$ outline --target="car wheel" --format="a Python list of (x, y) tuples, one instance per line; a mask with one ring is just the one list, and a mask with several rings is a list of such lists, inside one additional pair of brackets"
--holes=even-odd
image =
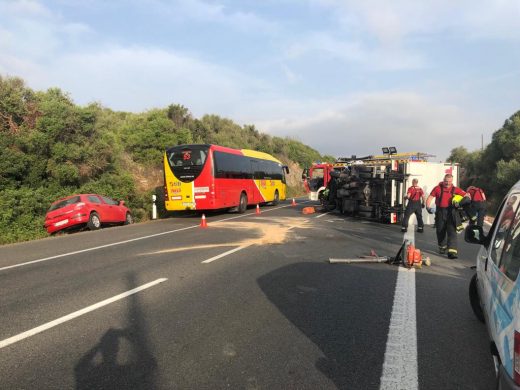
[(474, 313), (477, 318), (480, 322), (485, 323), (485, 320), (480, 301), (477, 284), (477, 273), (472, 278), (470, 282), (469, 289), (469, 297), (471, 306)]
[(96, 212), (92, 212), (90, 215), (89, 220), (87, 224), (87, 228), (90, 230), (96, 230), (100, 228), (101, 226), (101, 221), (98, 214)]
[(279, 194), (277, 189), (275, 192), (273, 202), (272, 200), (271, 205), (276, 206), (279, 202)]
[(127, 225), (132, 224), (134, 222), (131, 213), (127, 212), (126, 215), (124, 224)]
[(241, 214), (245, 212), (247, 208), (247, 202), (248, 204), (247, 196), (245, 192), (242, 192), (240, 196), (240, 198), (238, 208), (238, 213), (242, 213)]

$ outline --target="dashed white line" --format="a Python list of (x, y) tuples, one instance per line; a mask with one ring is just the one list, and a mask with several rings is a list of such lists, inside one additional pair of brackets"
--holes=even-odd
[(330, 212), (325, 212), (327, 213), (324, 213), (315, 217), (316, 219), (319, 218), (320, 218), (328, 214), (330, 214)]
[[(1, 271), (47, 261), (64, 257), (110, 247), (146, 239), (156, 237), (181, 231), (192, 229), (199, 227), (199, 224), (191, 226), (168, 231), (145, 236), (108, 244), (76, 251), (66, 253), (21, 263), (3, 267), (0, 268), (0, 272)], [(253, 213), (249, 213), (233, 217), (222, 219), (214, 222), (219, 222), (231, 220), (245, 217)], [(287, 205), (281, 206), (261, 211), (264, 212), (268, 212), (282, 208), (291, 207), (291, 203)]]
[(1, 349), (17, 342), (35, 335), (44, 331), (71, 320), (90, 312), (117, 301), (168, 280), (167, 278), (161, 278), (118, 295), (95, 304), (52, 321), (4, 340), (0, 341), (0, 349)]
[(241, 250), (246, 248), (250, 246), (248, 245), (244, 245), (246, 246), (241, 246), (228, 251), (221, 254), (208, 259), (201, 262), (201, 263), (206, 264), (214, 261)]

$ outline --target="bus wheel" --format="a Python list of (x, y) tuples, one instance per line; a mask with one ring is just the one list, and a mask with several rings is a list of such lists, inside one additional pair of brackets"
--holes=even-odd
[(238, 213), (243, 213), (246, 211), (248, 202), (246, 193), (244, 192), (242, 192), (240, 196), (240, 199), (238, 207)]
[(92, 212), (90, 215), (89, 220), (87, 224), (88, 229), (91, 230), (96, 230), (100, 228), (101, 226), (101, 222), (99, 216), (96, 212)]
[(276, 206), (279, 202), (279, 194), (277, 189), (275, 192), (273, 202), (272, 200), (271, 205)]

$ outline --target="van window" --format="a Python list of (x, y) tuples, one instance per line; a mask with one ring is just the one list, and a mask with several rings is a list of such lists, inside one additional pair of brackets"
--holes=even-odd
[(518, 209), (511, 223), (511, 227), (508, 234), (504, 240), (503, 246), (502, 257), (500, 262), (499, 269), (509, 278), (514, 281), (517, 277), (520, 269), (520, 209)]
[(511, 228), (514, 224), (514, 221), (518, 219), (517, 214), (518, 205), (520, 200), (520, 196), (516, 195), (511, 195), (507, 200), (503, 208), (496, 228), (496, 232), (491, 249), (491, 258), (497, 265), (501, 258), (505, 245), (507, 239), (511, 240)]

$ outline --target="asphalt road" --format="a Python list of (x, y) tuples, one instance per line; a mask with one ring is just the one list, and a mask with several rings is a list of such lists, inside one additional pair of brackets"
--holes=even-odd
[(442, 389), (493, 389), (494, 371), (485, 327), (472, 314), (467, 294), (473, 260), (478, 248), (459, 241), (461, 259), (454, 261), (437, 255), (433, 228), (427, 227), (424, 234), (415, 234), (416, 245), (430, 256), (433, 264), (411, 273), (387, 264), (329, 264), (327, 259), (363, 256), (374, 250), (380, 255), (395, 255), (404, 237), (397, 226), (376, 224), (332, 214), (301, 215), (302, 203), (293, 208), (287, 201), (279, 206), (262, 208), (261, 216), (250, 208), (245, 215), (218, 213), (208, 215), (208, 229), (200, 229), (198, 215), (67, 235), (21, 244), (0, 247), (0, 389), (10, 389)]

